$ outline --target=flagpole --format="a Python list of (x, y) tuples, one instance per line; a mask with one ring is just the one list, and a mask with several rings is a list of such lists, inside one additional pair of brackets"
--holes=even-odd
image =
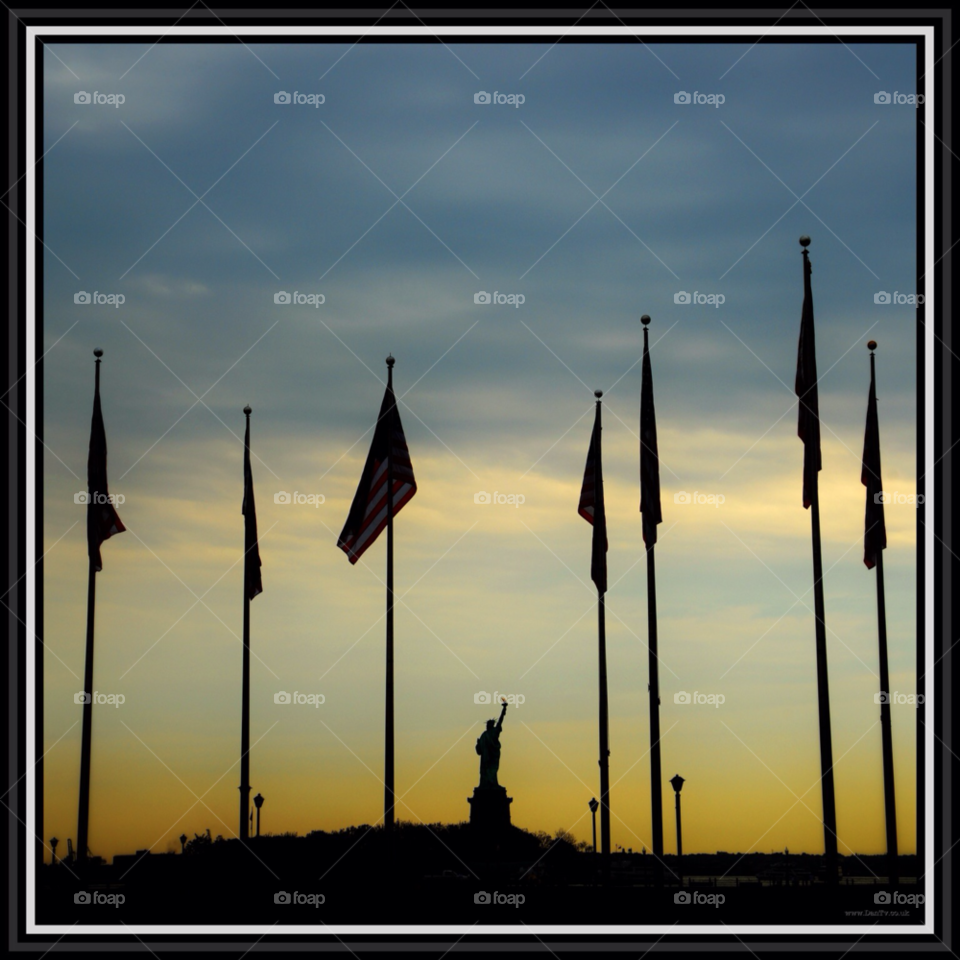
[(387, 355), (388, 379), (371, 446), (347, 519), (337, 543), (353, 564), (387, 527), (386, 636), (384, 724), (384, 797), (383, 828), (385, 834), (392, 834), (396, 819), (394, 717), (394, 613), (395, 600), (393, 566), (393, 533), (394, 517), (412, 497), (417, 490), (393, 386), (394, 357)]
[[(876, 549), (876, 584), (877, 594), (880, 690), (886, 694), (881, 700), (880, 708), (886, 830), (888, 865), (888, 883), (892, 887), (898, 884), (898, 847), (892, 737), (888, 656), (883, 565), (883, 548)], [(875, 350), (878, 344), (872, 340), (867, 343), (870, 351), (871, 384), (875, 386)]]
[[(249, 796), (251, 788), (249, 783), (250, 719), (250, 605), (248, 567), (250, 561), (249, 550), (245, 537), (243, 589), (243, 649), (242, 672), (242, 715), (241, 746), (239, 818), (240, 822), (239, 839), (245, 844), (249, 839)], [(251, 407), (247, 404), (243, 409), (246, 419), (245, 446), (245, 457), (249, 459), (249, 434)]]
[[(93, 557), (89, 558), (85, 664), (83, 692), (85, 696), (83, 704), (82, 723), (81, 756), (77, 838), (78, 842), (78, 859), (83, 862), (87, 856), (92, 735), (94, 636), (96, 583), (96, 569)], [(104, 351), (97, 347), (94, 351), (95, 361), (95, 395), (99, 390), (101, 357)]]
[(601, 846), (602, 854), (610, 854), (609, 761), (608, 697), (605, 631), (605, 594), (600, 593), (598, 608), (599, 665), (599, 684), (600, 704), (599, 708), (600, 750)]
[[(610, 855), (609, 761), (609, 736), (608, 691), (605, 628), (605, 592), (598, 590), (598, 646), (599, 668), (599, 749), (601, 821), (601, 850), (604, 855)], [(600, 422), (602, 390), (595, 390), (598, 426)], [(598, 436), (595, 465), (601, 463), (601, 450)], [(599, 501), (602, 491), (596, 490), (596, 496)]]
[[(387, 832), (393, 832), (395, 817), (394, 762), (394, 616), (393, 558), (393, 471), (394, 423), (396, 404), (388, 414), (390, 418), (387, 447), (387, 568), (386, 629), (386, 689), (385, 694), (384, 827)], [(392, 392), (392, 373), (395, 359), (389, 354), (385, 361), (388, 369), (388, 391)]]
[[(655, 556), (655, 542), (646, 546), (648, 618), (649, 723), (650, 727), (651, 801), (652, 840), (655, 876), (658, 884), (663, 881), (663, 838), (662, 783), (660, 740), (658, 635), (657, 624)], [(646, 314), (641, 317), (644, 337), (644, 350), (648, 352), (648, 326), (651, 318)]]
[(663, 820), (662, 807), (659, 696), (658, 645), (656, 596), (655, 544), (651, 544), (646, 551), (647, 565), (648, 628), (649, 700), (650, 737), (651, 741), (651, 807), (653, 852), (656, 859), (655, 868), (658, 879), (662, 878), (663, 836)]
[(815, 478), (812, 492), (811, 509), (811, 520), (815, 598), (816, 636), (816, 649), (820, 746), (822, 779), (821, 777), (826, 870), (828, 883), (833, 884), (837, 882), (837, 840), (831, 733), (824, 611), (819, 504), (819, 482)]
[[(811, 487), (811, 528), (815, 601), (816, 637), (816, 652), (818, 692), (819, 731), (821, 762), (821, 782), (825, 853), (824, 857), (827, 883), (833, 885), (837, 883), (837, 840), (834, 784), (825, 623), (819, 501), (819, 472), (814, 470)], [(811, 239), (804, 235), (800, 240), (805, 272), (810, 270), (807, 247)], [(816, 414), (819, 428), (819, 409)]]

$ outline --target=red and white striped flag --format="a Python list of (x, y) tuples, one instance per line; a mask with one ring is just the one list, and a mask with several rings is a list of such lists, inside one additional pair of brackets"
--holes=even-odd
[(88, 459), (87, 537), (89, 558), (96, 572), (102, 571), (101, 544), (112, 536), (124, 532), (125, 528), (119, 517), (108, 491), (107, 476), (107, 443), (101, 405), (99, 385), (100, 381), (98, 359), (95, 377), (95, 391)]
[(244, 562), (245, 592), (250, 601), (263, 592), (261, 568), (262, 564), (259, 549), (254, 491), (250, 453), (250, 422), (248, 414), (246, 422), (244, 464), (244, 495), (242, 505), (242, 514), (245, 518), (245, 547)]
[(392, 502), (395, 516), (417, 491), (410, 457), (392, 387), (392, 382), (388, 382), (367, 460), (346, 522), (338, 540), (338, 545), (347, 555), (351, 564), (355, 564), (362, 554), (376, 539), (387, 524), (387, 485), (388, 459), (392, 456), (393, 483)]
[(866, 488), (865, 530), (864, 539), (864, 562), (869, 570), (876, 565), (878, 552), (886, 548), (886, 537), (881, 470), (880, 442), (874, 370), (871, 362), (871, 374), (862, 462), (861, 482)]
[(804, 292), (795, 384), (795, 392), (799, 399), (798, 434), (804, 445), (803, 468), (803, 505), (805, 509), (810, 507), (814, 494), (818, 489), (818, 474), (822, 467), (818, 390), (815, 341), (813, 300), (810, 276), (812, 271), (806, 249), (803, 252)]
[(608, 549), (603, 488), (601, 446), (601, 424), (600, 403), (597, 401), (594, 426), (589, 447), (578, 509), (578, 513), (592, 525), (591, 577), (601, 595), (605, 594), (607, 587), (607, 575), (606, 554)]
[(651, 362), (649, 352), (647, 327), (644, 325), (644, 349), (643, 353), (640, 416), (640, 511), (642, 515), (642, 535), (645, 545), (649, 548), (657, 543), (657, 527), (662, 521), (658, 444)]

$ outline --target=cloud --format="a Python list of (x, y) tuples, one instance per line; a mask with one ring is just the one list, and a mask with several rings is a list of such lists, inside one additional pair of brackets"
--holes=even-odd
[[(256, 760), (275, 829), (335, 828), (377, 816), (381, 787), (331, 731), (377, 771), (382, 747), (383, 543), (352, 568), (335, 544), (362, 470), (392, 351), (397, 395), (420, 490), (396, 521), (399, 770), (409, 784), (450, 750), (411, 802), (423, 816), (459, 819), (474, 771), (469, 732), (478, 689), (524, 690), (528, 703), (511, 715), (510, 774), (521, 824), (540, 829), (575, 822), (595, 772), (596, 593), (589, 580), (589, 529), (576, 512), (597, 387), (602, 389), (611, 586), (607, 606), (612, 725), (621, 772), (646, 748), (646, 584), (638, 505), (639, 315), (649, 313), (665, 506), (656, 566), (665, 688), (726, 686), (728, 723), (799, 791), (817, 777), (809, 513), (802, 509), (794, 379), (802, 286), (799, 234), (815, 236), (811, 247), (823, 418), (822, 528), (837, 757), (874, 721), (875, 582), (861, 562), (864, 489), (859, 481), (868, 370), (864, 341), (875, 337), (887, 488), (915, 492), (917, 310), (873, 302), (877, 290), (912, 291), (915, 266), (914, 114), (873, 104), (877, 80), (841, 45), (457, 44), (475, 77), (440, 45), (358, 44), (319, 44), (199, 45), (49, 45), (81, 78), (45, 57), (45, 145), (79, 121), (43, 160), (45, 241), (80, 279), (47, 253), (44, 264), (44, 593), (48, 730), (58, 736), (74, 719), (72, 696), (82, 669), (86, 568), (82, 510), (72, 500), (85, 481), (94, 345), (106, 349), (101, 371), (111, 485), (129, 532), (107, 542), (98, 587), (97, 684), (127, 691), (129, 726), (204, 786), (235, 762), (238, 716), (243, 405), (249, 402), (265, 593), (253, 603), (257, 734), (282, 721)], [(668, 754), (729, 813), (743, 809), (743, 782), (761, 776), (748, 823), (776, 821), (784, 792), (716, 719), (680, 713)], [(97, 852), (146, 846), (166, 827), (181, 790), (114, 718), (100, 735), (119, 764), (94, 790), (130, 801), (138, 821), (95, 824)], [(914, 675), (916, 512), (900, 503), (887, 509), (891, 669), (908, 685)], [(882, 845), (882, 831), (857, 823), (854, 783), (874, 770), (875, 752), (854, 759), (837, 783), (846, 839), (862, 848)], [(77, 743), (68, 735), (47, 778), (50, 829), (69, 831)], [(689, 818), (695, 846), (737, 849), (759, 841), (702, 804)], [(911, 89), (913, 47), (863, 44), (855, 50), (892, 88)], [(624, 821), (614, 841), (639, 847), (648, 787), (642, 763), (623, 783)], [(325, 710), (275, 713), (271, 692), (289, 688), (326, 693)], [(776, 840), (797, 849), (819, 843), (818, 824), (806, 813), (786, 818)], [(120, 109), (72, 103), (76, 89), (124, 92)], [(227, 775), (210, 802), (228, 824), (235, 818), (235, 785)], [(681, 89), (725, 93), (723, 109), (673, 103)], [(323, 92), (322, 108), (274, 104), (279, 89)], [(522, 109), (474, 104), (477, 90), (524, 93)], [(74, 304), (77, 290), (124, 293), (119, 309)], [(278, 290), (324, 294), (319, 308), (274, 303)], [(478, 291), (524, 294), (521, 307), (475, 304)], [(898, 726), (898, 776), (914, 759), (906, 718)], [(324, 495), (318, 507), (273, 502), (280, 489)], [(724, 295), (721, 307), (674, 302), (679, 291)], [(522, 506), (475, 503), (478, 491), (524, 496)], [(679, 492), (725, 496), (721, 506), (673, 502)], [(203, 817), (170, 828), (178, 833), (225, 828)], [(537, 738), (562, 751), (573, 777)]]

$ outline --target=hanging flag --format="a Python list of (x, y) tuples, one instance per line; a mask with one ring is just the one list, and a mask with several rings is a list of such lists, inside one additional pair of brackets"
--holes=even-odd
[(579, 514), (593, 526), (592, 539), (591, 578), (596, 585), (600, 595), (605, 594), (607, 587), (606, 553), (608, 548), (605, 516), (601, 454), (601, 422), (600, 403), (597, 401), (595, 421), (588, 453), (578, 509)]
[(351, 564), (355, 564), (362, 554), (376, 539), (387, 524), (387, 484), (388, 458), (393, 458), (393, 473), (392, 509), (395, 516), (417, 491), (412, 465), (392, 387), (388, 382), (370, 449), (350, 511), (337, 544), (347, 555)]
[(263, 592), (261, 569), (262, 564), (259, 552), (254, 490), (250, 456), (250, 421), (248, 413), (246, 423), (244, 462), (244, 494), (242, 506), (242, 513), (245, 518), (245, 590), (247, 598), (251, 600)]
[(88, 460), (87, 536), (88, 540), (88, 555), (97, 572), (102, 571), (101, 544), (111, 536), (126, 531), (114, 507), (108, 492), (107, 473), (107, 445), (99, 389), (99, 358), (96, 371), (94, 400)]
[(795, 392), (799, 399), (798, 435), (804, 444), (803, 477), (803, 506), (809, 509), (818, 481), (817, 473), (821, 470), (820, 427), (812, 291), (810, 278), (812, 270), (807, 253), (804, 248), (804, 294), (795, 383)]
[(864, 562), (868, 569), (873, 568), (876, 564), (878, 552), (886, 547), (886, 537), (882, 491), (881, 463), (878, 418), (873, 367), (871, 362), (871, 378), (869, 391), (862, 464), (861, 481), (866, 488), (865, 531), (864, 536)]
[(643, 353), (640, 420), (640, 509), (642, 516), (642, 533), (644, 542), (649, 548), (657, 542), (657, 527), (662, 521), (660, 493), (659, 460), (651, 362), (649, 354), (647, 330), (644, 326), (644, 349)]

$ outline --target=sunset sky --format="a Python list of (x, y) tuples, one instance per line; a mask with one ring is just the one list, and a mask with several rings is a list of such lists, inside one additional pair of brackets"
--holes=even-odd
[[(657, 552), (665, 850), (676, 851), (669, 777), (683, 775), (684, 851), (822, 851), (810, 519), (802, 504), (794, 377), (802, 291), (800, 234), (811, 235), (824, 456), (820, 478), (825, 598), (840, 853), (884, 851), (875, 578), (862, 562), (864, 491), (859, 475), (869, 371), (866, 340), (875, 338), (885, 489), (909, 501), (918, 477), (916, 308), (875, 302), (877, 292), (916, 294), (916, 115), (911, 105), (874, 103), (877, 92), (916, 93), (916, 53), (910, 44), (611, 43), (47, 44), (43, 64), (43, 359), (44, 835), (76, 838), (87, 575), (84, 491), (93, 389), (93, 347), (103, 347), (102, 398), (109, 448), (109, 481), (127, 532), (106, 542), (97, 583), (95, 689), (126, 701), (94, 709), (90, 844), (94, 855), (179, 849), (179, 834), (236, 835), (240, 735), (243, 404), (250, 403), (264, 593), (252, 602), (251, 787), (264, 795), (263, 830), (305, 832), (375, 822), (382, 816), (385, 535), (352, 567), (335, 544), (362, 471), (392, 352), (401, 414), (419, 490), (396, 520), (396, 768), (401, 820), (464, 821), (479, 768), (473, 743), (496, 708), (474, 702), (478, 691), (524, 696), (505, 718), (500, 772), (517, 826), (590, 838), (589, 800), (598, 793), (596, 592), (590, 580), (590, 528), (576, 513), (597, 388), (603, 389), (603, 457), (609, 540), (607, 612), (613, 844), (650, 848), (647, 603), (639, 502), (640, 314), (650, 314), (664, 512)], [(887, 506), (886, 590), (892, 689), (916, 694), (916, 507), (903, 501)], [(916, 708), (892, 707), (901, 853), (916, 852)], [(324, 695), (322, 706), (275, 704), (278, 691)], [(724, 695), (721, 706), (675, 704), (679, 691)], [(275, 304), (277, 292), (324, 295), (322, 306)], [(124, 295), (123, 305), (74, 304), (77, 292)], [(518, 307), (473, 302), (479, 291), (524, 296)], [(76, 92), (124, 95), (122, 105), (74, 103)], [(322, 105), (274, 103), (277, 92), (324, 95)], [(522, 105), (474, 103), (479, 91), (524, 96)], [(722, 105), (674, 102), (679, 91), (724, 97)], [(674, 302), (681, 292), (723, 296), (721, 305)], [(522, 505), (476, 503), (478, 492), (513, 494)], [(275, 503), (280, 491), (323, 496), (321, 503)], [(674, 502), (680, 492), (712, 496), (714, 503)]]

